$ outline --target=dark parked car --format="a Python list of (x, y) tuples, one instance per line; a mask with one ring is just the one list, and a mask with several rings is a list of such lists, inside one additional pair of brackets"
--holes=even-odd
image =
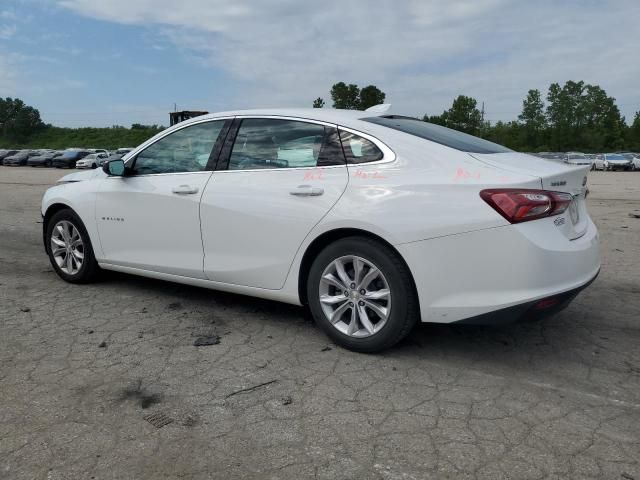
[(29, 150), (22, 150), (12, 155), (4, 158), (3, 165), (8, 166), (25, 166), (27, 163), (29, 157), (39, 154), (37, 151)]
[(61, 156), (57, 157), (52, 160), (52, 166), (58, 168), (75, 168), (77, 161), (87, 156), (91, 152), (86, 150), (65, 150)]
[(62, 155), (64, 152), (56, 151), (47, 151), (35, 156), (30, 157), (27, 161), (27, 165), (35, 167), (40, 166), (51, 167), (53, 159)]
[(0, 151), (0, 165), (4, 164), (3, 163), (4, 158), (11, 156), (17, 153), (19, 151), (17, 150), (9, 150), (3, 149), (1, 150)]

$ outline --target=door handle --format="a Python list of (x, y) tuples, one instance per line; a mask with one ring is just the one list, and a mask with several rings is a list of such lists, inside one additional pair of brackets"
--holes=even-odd
[(181, 195), (194, 194), (198, 193), (199, 189), (199, 188), (194, 186), (188, 185), (178, 185), (180, 186), (173, 187), (172, 191), (173, 193)]
[(313, 187), (310, 185), (300, 185), (290, 190), (289, 194), (296, 196), (319, 196), (324, 193), (324, 189), (320, 187)]

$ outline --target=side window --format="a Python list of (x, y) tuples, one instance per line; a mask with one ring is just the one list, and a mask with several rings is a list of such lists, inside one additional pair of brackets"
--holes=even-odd
[(178, 130), (164, 137), (151, 145), (137, 155), (133, 167), (136, 175), (167, 173), (196, 172), (205, 170), (211, 153), (218, 137), (224, 125), (224, 120), (218, 120), (189, 126)]
[(351, 164), (358, 164), (377, 161), (383, 159), (383, 153), (374, 143), (367, 139), (355, 134), (346, 131), (340, 130), (340, 137), (347, 162)]
[(292, 120), (268, 119), (243, 119), (230, 154), (228, 170), (290, 168), (300, 168), (344, 164), (344, 160), (341, 153), (337, 148), (336, 129), (322, 125)]

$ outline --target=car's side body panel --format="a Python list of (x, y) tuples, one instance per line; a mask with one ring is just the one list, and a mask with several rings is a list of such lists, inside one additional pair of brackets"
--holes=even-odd
[[(204, 190), (213, 172), (205, 171), (191, 173), (148, 175), (128, 177), (110, 177), (102, 180), (96, 199), (95, 219), (103, 251), (103, 259), (108, 263), (148, 270), (198, 278), (204, 278), (202, 267), (203, 252), (200, 231), (199, 204)], [(176, 194), (174, 190), (181, 185), (186, 185), (196, 190), (194, 194)]]
[[(348, 177), (346, 165), (317, 168), (301, 168), (246, 171), (240, 170), (215, 172), (204, 193), (201, 204), (202, 238), (205, 253), (204, 268), (206, 277), (213, 281), (279, 290), (284, 283), (295, 253), (309, 232), (327, 213), (340, 197), (347, 186)], [(296, 188), (312, 188), (322, 189), (322, 194), (314, 196), (295, 196)]]

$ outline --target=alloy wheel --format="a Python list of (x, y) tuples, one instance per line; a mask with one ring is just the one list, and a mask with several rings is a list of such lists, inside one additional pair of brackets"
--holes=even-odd
[(384, 327), (389, 318), (391, 306), (391, 291), (388, 283), (382, 271), (371, 262), (361, 257), (349, 255), (335, 259), (324, 270), (320, 279), (319, 292), (320, 305), (328, 321), (339, 331), (348, 336), (361, 338), (368, 337), (377, 333)]
[(60, 270), (69, 275), (76, 275), (82, 267), (84, 260), (84, 244), (79, 231), (70, 221), (62, 220), (53, 227), (50, 242), (51, 254)]

